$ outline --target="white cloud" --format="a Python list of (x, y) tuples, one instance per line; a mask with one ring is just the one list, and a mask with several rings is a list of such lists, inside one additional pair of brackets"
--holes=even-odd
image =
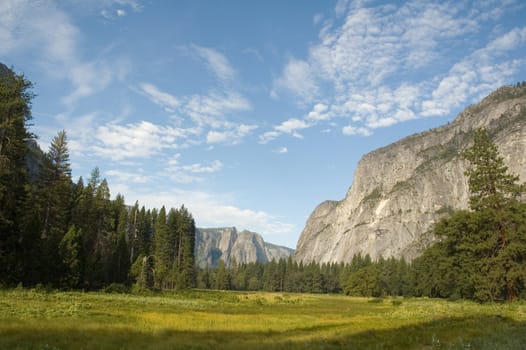
[(290, 59), (284, 69), (281, 77), (274, 81), (274, 86), (272, 92), (271, 91), (272, 96), (277, 96), (279, 90), (285, 89), (293, 93), (303, 101), (310, 101), (318, 95), (319, 89), (315, 79), (315, 76), (308, 62), (302, 60)]
[(128, 9), (134, 12), (140, 12), (143, 8), (139, 0), (94, 0), (86, 1), (76, 0), (79, 4), (79, 5), (83, 6), (89, 10), (98, 10), (102, 16), (109, 20), (113, 20), (115, 16), (120, 17), (127, 15), (127, 9)]
[(128, 182), (137, 183), (141, 183), (141, 184), (149, 182), (152, 178), (152, 176), (140, 174), (138, 173), (127, 172), (115, 169), (105, 172), (105, 175), (114, 178), (118, 181), (128, 183)]
[(220, 160), (216, 160), (211, 163), (212, 164), (206, 165), (202, 165), (201, 163), (197, 163), (189, 165), (186, 165), (182, 167), (183, 170), (194, 173), (214, 173), (222, 169), (223, 168), (223, 164)]
[(266, 132), (259, 136), (259, 143), (265, 144), (275, 139), (283, 134), (288, 134), (296, 138), (304, 138), (298, 131), (311, 127), (313, 124), (306, 121), (302, 119), (293, 118), (288, 120), (287, 120), (276, 126), (274, 126), (273, 131)]
[(277, 149), (273, 152), (280, 154), (283, 154), (288, 153), (288, 148), (286, 147), (281, 147)]
[(331, 115), (328, 113), (328, 106), (324, 104), (320, 103), (319, 103), (314, 106), (312, 111), (308, 113), (307, 118), (313, 120), (318, 121), (330, 119)]
[(125, 68), (115, 68), (123, 66), (119, 64), (112, 64), (101, 59), (92, 62), (82, 59), (78, 45), (82, 40), (82, 35), (67, 14), (59, 8), (58, 4), (52, 1), (2, 0), (0, 6), (0, 55), (5, 55), (21, 51), (25, 51), (34, 56), (35, 65), (39, 66), (50, 76), (56, 79), (70, 81), (73, 90), (64, 97), (63, 102), (73, 104), (80, 98), (88, 96), (103, 90), (114, 80), (123, 77), (126, 73)]
[(140, 85), (140, 92), (147, 96), (150, 100), (163, 108), (164, 110), (175, 114), (174, 118), (181, 123), (187, 123), (191, 121), (193, 124), (194, 136), (209, 128), (210, 129), (206, 135), (206, 142), (211, 144), (216, 143), (223, 143), (238, 144), (245, 137), (255, 130), (258, 126), (243, 124), (236, 125), (228, 120), (229, 115), (244, 111), (250, 110), (251, 106), (250, 101), (238, 93), (231, 90), (219, 91), (212, 91), (205, 95), (196, 95), (177, 97), (161, 90), (151, 83), (144, 83)]
[(242, 111), (246, 111), (251, 109), (251, 105), (249, 101), (241, 95), (232, 91), (219, 92), (215, 91), (205, 95), (194, 95), (189, 97), (185, 97), (183, 104), (180, 109), (180, 111), (189, 116), (199, 125), (208, 125), (214, 127), (221, 127), (225, 125), (224, 120), (217, 117), (223, 117), (227, 114)]
[(342, 129), (342, 133), (345, 135), (353, 135), (368, 136), (372, 135), (372, 133), (369, 129), (362, 127), (356, 127), (351, 125), (347, 125), (349, 126), (346, 126)]
[(213, 131), (213, 130), (208, 132), (207, 137), (207, 143), (211, 144), (214, 143), (220, 143), (227, 142), (230, 140), (230, 136), (231, 136), (229, 132), (225, 132)]
[(121, 77), (126, 74), (124, 66), (121, 71), (112, 69), (103, 63), (97, 62), (92, 62), (90, 63), (80, 63), (72, 67), (69, 73), (69, 80), (73, 83), (74, 89), (71, 93), (63, 98), (63, 102), (70, 105), (74, 103), (79, 99), (83, 97), (89, 96), (95, 93), (103, 90), (117, 77)]
[(149, 83), (144, 83), (140, 85), (141, 89), (152, 102), (170, 111), (177, 107), (180, 103), (177, 98), (166, 92), (162, 91), (154, 85)]
[(150, 156), (158, 153), (166, 149), (173, 149), (178, 148), (178, 141), (187, 137), (187, 130), (158, 125), (145, 121), (137, 123), (124, 125), (110, 124), (98, 127), (96, 138), (97, 142), (93, 145), (92, 149), (100, 156), (118, 161), (129, 158), (141, 158)]
[(524, 44), (526, 41), (526, 28), (514, 28), (514, 29), (490, 42), (486, 49), (489, 53), (493, 52), (495, 53), (503, 51), (508, 51), (513, 49), (519, 46)]
[(193, 50), (197, 53), (197, 55), (206, 61), (208, 67), (221, 81), (225, 81), (227, 82), (233, 80), (236, 75), (236, 71), (234, 69), (230, 64), (227, 58), (221, 53), (216, 50), (196, 45), (192, 45)]
[(167, 162), (167, 167), (164, 173), (174, 181), (180, 183), (191, 183), (200, 182), (204, 179), (199, 175), (216, 173), (222, 169), (224, 165), (221, 161), (215, 160), (208, 164), (197, 163), (184, 165), (180, 163), (181, 154), (177, 154), (171, 158)]
[(297, 130), (301, 130), (309, 127), (311, 125), (306, 122), (306, 121), (300, 119), (296, 119), (294, 118), (285, 121), (279, 125), (275, 127), (275, 130), (282, 133), (292, 134), (296, 132)]
[(276, 131), (268, 131), (259, 136), (259, 143), (264, 144), (265, 144), (277, 138), (282, 134)]
[[(422, 117), (450, 115), (454, 110), (480, 99), (483, 95), (513, 79), (513, 75), (525, 66), (526, 59), (509, 58), (509, 52), (523, 50), (526, 43), (526, 27), (514, 28), (503, 34), (501, 27), (494, 27), (494, 32), (501, 32), (497, 38), (484, 42), (485, 34), (481, 35), (488, 25), (494, 25), (495, 14), (502, 16), (508, 12), (516, 10), (514, 2), (456, 3), (443, 3), (436, 1), (409, 1), (396, 5), (377, 5), (372, 1), (339, 0), (335, 9), (336, 15), (344, 18), (333, 20), (326, 20), (319, 34), (319, 41), (311, 45), (307, 56), (302, 59), (292, 59), (284, 66), (283, 73), (275, 80), (271, 94), (277, 96), (279, 91), (285, 89), (294, 93), (301, 105), (309, 104), (314, 106), (302, 120), (310, 127), (345, 118), (354, 124), (342, 127), (343, 134), (368, 135), (376, 128), (388, 127), (398, 123)], [(290, 121), (285, 122), (260, 136), (260, 143), (266, 143), (284, 134), (302, 136), (295, 131), (288, 132)]]
[(243, 138), (244, 138), (258, 128), (256, 125), (248, 125), (242, 124), (232, 129), (222, 131), (212, 130), (208, 132), (207, 137), (207, 143), (211, 144), (218, 143), (224, 143), (237, 144), (241, 142)]
[(71, 22), (67, 15), (50, 2), (40, 2), (9, 0), (5, 0), (0, 3), (0, 37), (2, 41), (0, 48), (0, 55), (23, 49), (35, 49), (41, 54), (39, 63), (66, 64), (69, 66), (71, 61), (75, 59), (76, 53), (75, 44), (79, 36), (79, 31)]
[(453, 66), (446, 75), (441, 78), (436, 86), (428, 97), (422, 101), (421, 116), (445, 115), (449, 114), (452, 108), (461, 106), (468, 101), (473, 102), (489, 92), (497, 88), (513, 78), (516, 72), (526, 64), (526, 59), (498, 60), (509, 51), (516, 49), (526, 44), (526, 27), (520, 29), (516, 28), (494, 39), (484, 47), (471, 53)]

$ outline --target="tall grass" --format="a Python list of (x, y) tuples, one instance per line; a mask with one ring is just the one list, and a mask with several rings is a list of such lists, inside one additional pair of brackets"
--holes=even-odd
[(453, 302), (425, 299), (369, 299), (330, 295), (311, 295), (272, 293), (247, 293), (203, 291), (141, 295), (65, 292), (51, 292), (28, 290), (0, 291), (0, 349), (341, 349), (523, 349), (526, 342), (526, 305), (521, 303), (482, 305), (466, 301)]

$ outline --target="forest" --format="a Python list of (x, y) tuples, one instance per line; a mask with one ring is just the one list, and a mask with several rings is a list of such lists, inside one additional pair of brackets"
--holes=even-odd
[(296, 262), (292, 259), (260, 263), (238, 264), (234, 262), (228, 267), (221, 261), (217, 268), (198, 269), (194, 264), (195, 222), (187, 207), (148, 209), (136, 203), (132, 206), (127, 205), (123, 196), (119, 195), (112, 199), (107, 181), (101, 178), (99, 169), (95, 168), (86, 182), (82, 177), (73, 182), (66, 131), (59, 131), (52, 141), (48, 151), (42, 153), (29, 129), (31, 118), (32, 83), (24, 77), (0, 66), (0, 186), (0, 286), (9, 287), (17, 286), (91, 290), (99, 289), (129, 291), (200, 288), (207, 289), (325, 293), (343, 293), (355, 296), (423, 296), (452, 299), (471, 299), (483, 302), (494, 301), (510, 301), (526, 298), (526, 222), (525, 185), (519, 183), (519, 178), (509, 173), (496, 147), (491, 140), (491, 132), (484, 129), (475, 132), (473, 146), (461, 155), (472, 165), (466, 173), (471, 193), (468, 210), (459, 210), (439, 222), (432, 230), (437, 241), (418, 258), (411, 262), (391, 258), (374, 261), (368, 256), (357, 256), (348, 264), (325, 264)]
[(190, 212), (183, 206), (177, 209), (146, 209), (137, 203), (132, 208), (126, 205), (124, 197), (120, 195), (111, 200), (109, 187), (106, 179), (101, 179), (99, 169), (95, 167), (86, 183), (81, 177), (74, 183), (72, 179), (67, 137), (65, 130), (58, 132), (51, 142), (48, 152), (42, 152), (36, 144), (35, 137), (27, 128), (31, 118), (32, 83), (4, 66), (0, 73), (0, 284), (7, 286), (17, 285), (30, 286), (42, 285), (51, 288), (78, 289), (92, 290), (99, 289), (114, 283), (128, 285), (137, 281), (143, 286), (159, 288), (188, 288), (194, 285), (194, 262), (193, 249), (195, 237), (195, 222)]

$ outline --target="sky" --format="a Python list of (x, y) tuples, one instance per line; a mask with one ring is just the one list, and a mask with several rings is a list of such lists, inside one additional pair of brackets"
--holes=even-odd
[(353, 180), (354, 171), (362, 155), (406, 136), (448, 123), (463, 109), (499, 87), (526, 80), (526, 4), (523, 0), (435, 1), (268, 0), (0, 0), (0, 61), (33, 82), (32, 127), (41, 147), (46, 151), (52, 138), (62, 129), (67, 131), (74, 181), (82, 175), (86, 180), (95, 166), (108, 181), (112, 195), (123, 194), (128, 205), (138, 202), (148, 208), (187, 206), (199, 227), (235, 227), (261, 233), (266, 241), (294, 248), (310, 213), (322, 201), (343, 199)]

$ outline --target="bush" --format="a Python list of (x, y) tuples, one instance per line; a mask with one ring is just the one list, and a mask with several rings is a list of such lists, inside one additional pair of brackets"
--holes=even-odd
[(108, 293), (129, 293), (129, 289), (126, 285), (119, 283), (112, 283), (104, 288), (103, 291), (103, 292)]

